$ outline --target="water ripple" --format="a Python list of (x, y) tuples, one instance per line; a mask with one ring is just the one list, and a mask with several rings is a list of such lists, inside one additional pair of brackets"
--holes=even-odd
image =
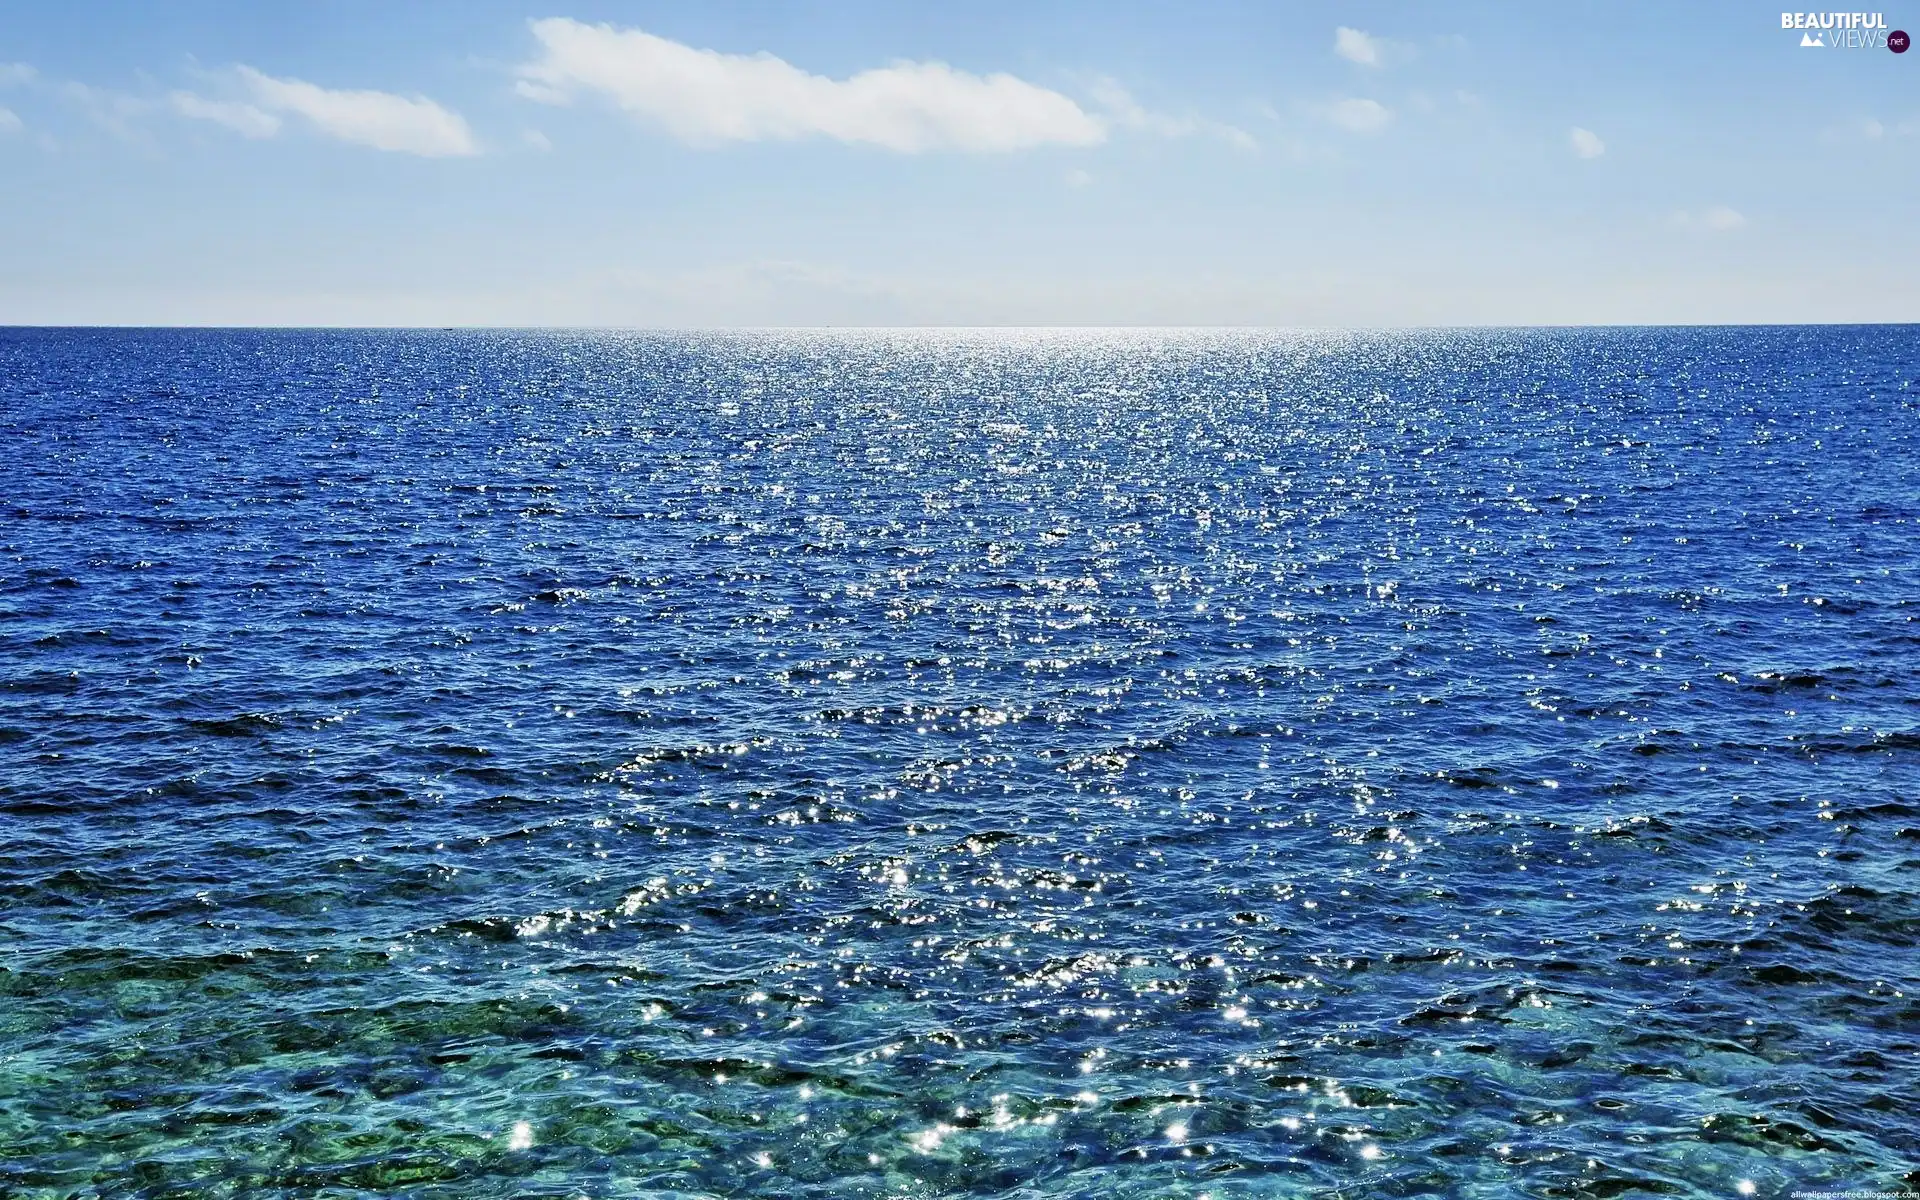
[(1920, 1186), (1914, 1030), (1920, 1026), (1920, 730), (1915, 331), (1895, 327), (1340, 334), (1011, 332), (680, 335), (0, 330), (0, 428), (12, 461), (0, 596), (0, 1193), (11, 1195), (1101, 1196), (1761, 1194)]

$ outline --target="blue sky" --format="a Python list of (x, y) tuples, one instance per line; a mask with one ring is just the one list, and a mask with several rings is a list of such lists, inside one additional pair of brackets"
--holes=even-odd
[[(1920, 320), (1914, 237), (1920, 198), (1920, 53), (1800, 43), (1776, 8), (1749, 4), (564, 3), (48, 3), (0, 1), (0, 323), (715, 325), (1082, 324), (1370, 325)], [(1888, 27), (1920, 30), (1920, 3), (1884, 11)]]

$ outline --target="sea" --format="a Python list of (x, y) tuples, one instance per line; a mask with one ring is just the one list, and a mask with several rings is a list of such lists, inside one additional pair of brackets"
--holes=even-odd
[(1920, 326), (1379, 331), (987, 330), (657, 332), (0, 329), (0, 1197), (1058, 1198), (1798, 1196), (1920, 1187)]

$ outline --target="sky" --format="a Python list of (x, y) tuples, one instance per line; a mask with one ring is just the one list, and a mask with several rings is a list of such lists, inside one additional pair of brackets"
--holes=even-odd
[[(1376, 326), (1920, 321), (1920, 52), (1890, 53), (1883, 30), (1783, 29), (1782, 9), (1750, 3), (1130, 3), (1120, 0), (783, 3), (458, 0), (444, 3), (0, 0), (0, 324), (723, 326), (1082, 325)], [(1920, 0), (1886, 0), (1885, 28), (1920, 30)]]

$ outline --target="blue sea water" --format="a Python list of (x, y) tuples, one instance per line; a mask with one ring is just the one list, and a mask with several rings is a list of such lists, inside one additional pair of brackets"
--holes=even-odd
[(1920, 329), (1816, 327), (1311, 334), (931, 332), (670, 334), (0, 330), (0, 1196), (1096, 1197), (1789, 1195), (1796, 1190), (1920, 1187)]

